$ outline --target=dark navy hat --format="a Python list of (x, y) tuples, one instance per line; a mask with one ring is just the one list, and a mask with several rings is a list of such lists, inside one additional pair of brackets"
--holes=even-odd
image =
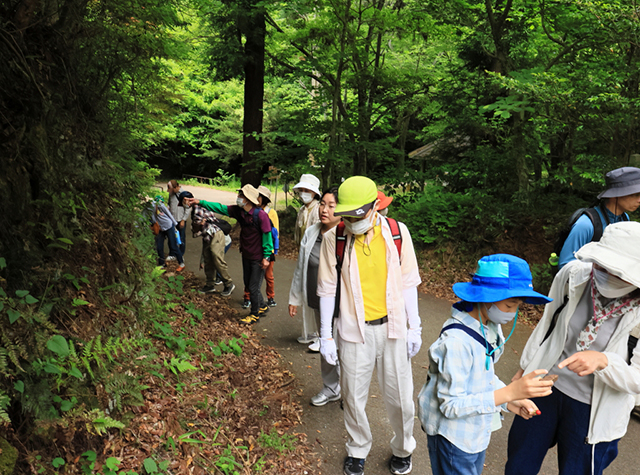
[(183, 191), (178, 194), (178, 204), (179, 206), (183, 206), (183, 202), (184, 198), (192, 198), (194, 197), (192, 193), (188, 191)]

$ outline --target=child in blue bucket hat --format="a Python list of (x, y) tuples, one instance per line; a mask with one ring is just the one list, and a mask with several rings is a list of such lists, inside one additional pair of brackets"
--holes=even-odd
[(553, 300), (533, 290), (531, 271), (526, 261), (508, 254), (497, 254), (483, 257), (480, 261), (471, 282), (453, 284), (453, 291), (462, 300), (453, 305), (451, 318), (445, 322), (439, 337), (429, 348), (429, 367), (427, 380), (418, 397), (418, 414), (428, 439), (428, 448), (433, 474), (481, 474), (491, 431), (499, 429), (501, 425), (501, 410), (508, 410), (528, 419), (540, 412), (535, 404), (527, 398), (550, 395), (553, 382), (541, 379), (547, 370), (535, 370), (507, 386), (495, 376), (494, 366), (504, 350), (505, 340), (500, 325), (515, 321), (507, 341), (513, 332), (520, 303), (545, 304)]

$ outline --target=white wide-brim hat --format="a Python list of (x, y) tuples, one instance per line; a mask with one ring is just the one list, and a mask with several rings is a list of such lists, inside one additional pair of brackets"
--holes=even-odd
[(299, 188), (304, 188), (308, 189), (312, 191), (317, 195), (321, 195), (319, 188), (320, 184), (320, 180), (312, 174), (303, 174), (300, 179), (300, 182), (296, 184), (293, 188), (295, 190)]
[(640, 288), (640, 222), (627, 221), (612, 224), (606, 227), (600, 241), (586, 244), (575, 253), (576, 258), (584, 262), (595, 263), (606, 269), (610, 273)]

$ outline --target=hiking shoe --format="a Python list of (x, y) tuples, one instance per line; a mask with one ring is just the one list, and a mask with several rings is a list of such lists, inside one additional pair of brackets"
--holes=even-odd
[(251, 307), (251, 301), (247, 299), (244, 299), (243, 301), (242, 308), (246, 309)]
[(320, 351), (320, 341), (318, 340), (316, 340), (308, 346), (308, 350), (312, 352), (317, 353)]
[(341, 396), (339, 395), (327, 396), (325, 393), (321, 392), (311, 398), (310, 402), (312, 406), (320, 407), (326, 405), (327, 403), (339, 400)]
[(214, 285), (218, 285), (223, 284), (223, 281), (219, 278), (218, 277), (214, 283)]
[(176, 272), (182, 272), (185, 268), (186, 267), (184, 263), (180, 265), (176, 268)]
[(259, 315), (255, 315), (251, 314), (246, 317), (241, 319), (240, 320), (241, 323), (250, 325), (254, 324), (259, 321), (260, 317)]
[(230, 296), (233, 291), (235, 288), (236, 287), (235, 284), (231, 283), (230, 285), (226, 285), (221, 293), (221, 296), (226, 297)]
[(411, 455), (402, 458), (392, 455), (392, 456), (389, 462), (389, 469), (392, 474), (400, 475), (409, 474), (412, 469), (412, 464)]
[(275, 307), (277, 305), (274, 299), (272, 298), (268, 298), (267, 303), (268, 306), (271, 307)]
[(166, 261), (175, 261), (176, 259), (176, 257), (172, 255), (170, 255), (165, 258)]
[(344, 475), (364, 475), (364, 469), (365, 459), (356, 458), (350, 457), (346, 457), (344, 464)]
[(204, 294), (208, 293), (212, 293), (215, 292), (215, 288), (214, 285), (206, 285), (200, 289), (199, 292)]
[(307, 344), (312, 343), (318, 340), (318, 336), (314, 333), (315, 334), (310, 334), (305, 336), (301, 336), (297, 338), (297, 341), (302, 344)]
[(262, 316), (263, 315), (267, 313), (268, 313), (269, 309), (268, 305), (263, 307), (259, 308), (258, 314)]

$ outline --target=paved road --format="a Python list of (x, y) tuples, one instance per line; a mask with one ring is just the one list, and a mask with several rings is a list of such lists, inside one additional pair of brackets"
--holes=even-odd
[[(264, 344), (276, 348), (297, 379), (297, 397), (305, 410), (299, 431), (307, 434), (310, 442), (315, 444), (315, 450), (323, 466), (315, 473), (327, 475), (338, 475), (342, 473), (342, 465), (345, 455), (346, 432), (339, 403), (335, 402), (319, 408), (309, 405), (309, 399), (321, 389), (319, 354), (307, 352), (306, 345), (297, 344), (296, 338), (301, 334), (301, 321), (289, 318), (287, 310), (288, 291), (295, 266), (294, 260), (280, 259), (275, 263), (276, 300), (278, 306), (270, 310), (269, 314), (254, 326), (254, 331), (263, 336)], [(425, 294), (420, 294), (419, 306), (423, 324), (423, 348), (412, 361), (414, 381), (414, 396), (416, 397), (424, 382), (428, 365), (427, 348), (436, 339), (443, 324), (450, 314), (450, 303)], [(374, 439), (372, 450), (366, 462), (365, 473), (369, 475), (385, 475), (389, 473), (386, 465), (390, 455), (389, 442), (392, 436), (387, 417), (374, 375), (367, 411)], [(609, 475), (640, 475), (640, 420), (633, 416), (628, 432), (619, 445), (619, 456), (605, 473)], [(501, 379), (507, 383), (518, 368), (519, 354), (532, 330), (519, 323), (496, 369)], [(513, 414), (506, 414), (502, 429), (493, 434), (487, 453), (484, 475), (496, 475), (503, 473), (506, 456), (506, 441)], [(247, 311), (241, 309), (242, 295), (242, 270), (240, 256), (236, 249), (231, 249), (227, 256), (231, 274), (237, 286), (229, 301), (243, 316)], [(426, 437), (417, 422), (413, 431), (418, 445), (413, 457), (414, 475), (427, 475), (431, 473), (428, 457)], [(198, 198), (230, 204), (235, 204), (235, 194), (204, 188), (184, 186)], [(188, 232), (186, 259), (187, 268), (204, 277), (204, 272), (198, 270), (201, 248), (200, 239), (194, 240)], [(540, 473), (544, 475), (556, 474), (555, 449), (548, 454)]]

